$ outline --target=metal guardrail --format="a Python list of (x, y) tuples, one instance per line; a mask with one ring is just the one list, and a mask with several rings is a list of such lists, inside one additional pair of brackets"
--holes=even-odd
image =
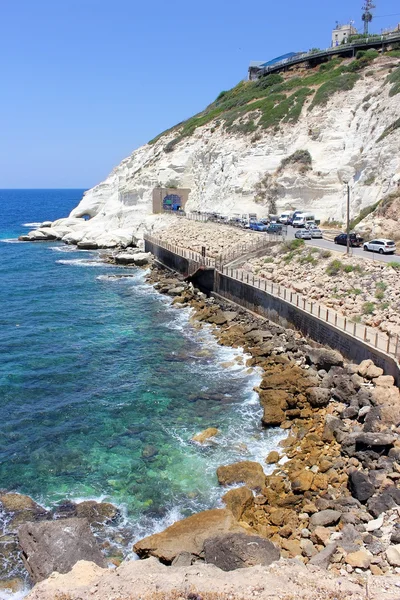
[(264, 278), (259, 278), (248, 272), (227, 267), (223, 267), (220, 272), (226, 276), (254, 287), (271, 295), (277, 297), (317, 318), (322, 321), (337, 328), (351, 336), (358, 339), (374, 348), (398, 359), (400, 358), (400, 341), (398, 335), (390, 335), (379, 331), (375, 328), (367, 326), (361, 323), (357, 323), (333, 310), (316, 302), (311, 301), (301, 294), (279, 284), (273, 283)]
[(307, 52), (294, 57), (285, 59), (268, 67), (260, 68), (257, 72), (257, 77), (269, 74), (279, 70), (283, 68), (304, 62), (310, 59), (316, 59), (348, 52), (353, 49), (354, 50), (353, 55), (359, 50), (367, 46), (378, 46), (393, 43), (400, 42), (400, 33), (395, 33), (393, 34), (383, 35), (379, 36), (379, 39), (373, 36), (370, 38), (360, 40), (353, 43), (343, 44), (337, 46), (331, 47), (319, 52)]
[(216, 259), (209, 257), (203, 255), (197, 252), (178, 246), (171, 244), (160, 238), (146, 234), (144, 236), (144, 240), (154, 244), (177, 255), (182, 257), (199, 265), (211, 268), (216, 268)]

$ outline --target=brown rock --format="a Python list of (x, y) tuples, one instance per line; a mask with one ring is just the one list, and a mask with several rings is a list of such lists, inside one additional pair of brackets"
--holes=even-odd
[(251, 489), (261, 489), (265, 484), (265, 475), (262, 467), (259, 463), (251, 461), (243, 461), (240, 462), (218, 467), (217, 472), (218, 481), (222, 485), (229, 485), (237, 483), (242, 483)]
[(359, 551), (348, 554), (345, 559), (346, 563), (354, 568), (359, 568), (366, 569), (370, 566), (372, 557), (367, 551), (361, 549)]
[(249, 488), (243, 486), (243, 487), (233, 489), (227, 492), (222, 498), (222, 499), (226, 506), (232, 513), (236, 520), (239, 521), (244, 513), (247, 509), (252, 507), (254, 503), (254, 498), (253, 494)]
[(224, 509), (214, 509), (198, 513), (175, 523), (160, 533), (149, 536), (141, 540), (134, 545), (133, 550), (142, 558), (153, 556), (166, 563), (171, 563), (175, 557), (182, 552), (187, 552), (194, 555), (199, 556), (203, 549), (203, 544), (206, 539), (231, 532), (234, 533), (244, 533), (249, 534), (248, 530), (240, 526), (235, 520), (231, 511)]
[(231, 571), (236, 569), (249, 567), (257, 565), (269, 565), (280, 558), (280, 552), (272, 542), (257, 536), (248, 536), (244, 534), (227, 534), (225, 535), (205, 540), (204, 545), (204, 553), (206, 563), (210, 563), (215, 565), (224, 571)]
[(330, 537), (332, 532), (328, 529), (324, 527), (321, 526), (317, 526), (313, 532), (311, 536), (311, 538), (315, 543), (324, 545), (325, 546), (329, 543)]
[(35, 502), (28, 496), (16, 493), (5, 493), (0, 495), (0, 503), (4, 511), (10, 514), (11, 519), (8, 525), (8, 527), (15, 532), (19, 525), (27, 521), (32, 521), (43, 520), (48, 516), (48, 512), (42, 507)]
[(314, 474), (310, 471), (304, 469), (296, 474), (292, 480), (292, 491), (295, 493), (302, 493), (307, 491), (311, 488), (314, 478)]
[(394, 386), (390, 387), (375, 387), (372, 391), (372, 400), (379, 406), (381, 413), (381, 419), (385, 424), (398, 426), (400, 423), (400, 393), (398, 388)]
[(302, 548), (299, 541), (297, 540), (288, 540), (284, 539), (282, 542), (282, 548), (283, 548), (289, 552), (290, 556), (294, 557), (303, 555), (302, 554)]
[(313, 482), (311, 488), (313, 491), (322, 490), (327, 490), (329, 480), (328, 475), (321, 473), (317, 473), (314, 477)]
[(75, 513), (78, 518), (86, 518), (90, 524), (107, 523), (116, 519), (120, 514), (117, 508), (110, 503), (98, 503), (94, 501), (85, 501), (76, 505)]
[(394, 377), (389, 375), (382, 375), (372, 380), (376, 387), (391, 387), (395, 385)]
[(211, 427), (197, 434), (192, 437), (192, 441), (202, 444), (209, 440), (211, 438), (217, 435), (218, 435), (219, 431), (217, 428)]
[(280, 461), (280, 456), (278, 452), (276, 451), (271, 451), (267, 457), (265, 461), (268, 464), (275, 464)]

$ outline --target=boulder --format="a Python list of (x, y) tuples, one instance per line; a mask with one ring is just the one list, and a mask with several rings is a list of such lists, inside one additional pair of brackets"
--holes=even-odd
[(118, 253), (115, 257), (115, 263), (123, 265), (130, 265), (132, 264), (138, 266), (143, 266), (149, 263), (151, 257), (151, 253), (146, 253), (142, 252), (132, 253), (126, 252), (124, 253)]
[(321, 551), (310, 559), (309, 564), (319, 567), (319, 568), (327, 570), (332, 558), (336, 551), (337, 547), (337, 543), (333, 542), (327, 546)]
[(364, 473), (356, 470), (350, 473), (348, 481), (348, 486), (352, 496), (364, 504), (375, 492), (375, 488), (372, 484), (368, 476)]
[(379, 377), (383, 375), (384, 372), (383, 369), (378, 367), (373, 364), (367, 367), (365, 377), (368, 379), (374, 379)]
[(364, 378), (366, 377), (367, 371), (370, 366), (374, 366), (374, 364), (372, 360), (370, 359), (365, 359), (367, 360), (362, 361), (358, 367), (357, 371), (360, 376)]
[(394, 377), (389, 375), (382, 375), (372, 380), (376, 387), (390, 387), (394, 386), (395, 382)]
[(120, 512), (112, 503), (99, 503), (95, 501), (84, 501), (76, 505), (75, 513), (78, 518), (86, 518), (90, 524), (102, 524), (114, 522), (120, 517)]
[(353, 456), (358, 452), (371, 449), (381, 454), (388, 454), (393, 445), (396, 438), (392, 433), (368, 432), (352, 432), (352, 433), (345, 435), (341, 442), (342, 446), (342, 450), (346, 455)]
[(391, 545), (386, 551), (386, 558), (389, 564), (394, 567), (400, 567), (400, 545)]
[(361, 549), (357, 551), (347, 554), (345, 559), (346, 563), (354, 568), (359, 568), (366, 569), (371, 565), (372, 555), (365, 550)]
[(388, 387), (376, 386), (371, 393), (373, 402), (378, 406), (381, 412), (381, 418), (384, 423), (388, 425), (393, 425), (397, 427), (400, 425), (400, 389), (394, 386)]
[(275, 464), (280, 461), (280, 456), (278, 452), (276, 451), (271, 451), (266, 458), (265, 461), (268, 464)]
[(265, 484), (265, 475), (262, 467), (259, 463), (251, 461), (243, 461), (240, 462), (218, 467), (217, 471), (217, 475), (220, 485), (244, 484), (251, 489), (261, 489)]
[(310, 518), (310, 525), (315, 527), (320, 526), (327, 526), (336, 524), (339, 520), (342, 514), (341, 512), (331, 509), (327, 509), (313, 514)]
[(247, 533), (247, 531), (236, 522), (232, 513), (226, 509), (214, 509), (195, 514), (187, 518), (177, 522), (160, 533), (149, 536), (139, 541), (134, 545), (133, 550), (142, 558), (146, 558), (153, 555), (163, 562), (168, 564), (172, 562), (176, 556), (182, 552), (186, 552), (198, 556), (202, 553), (205, 540), (209, 538), (228, 533)]
[(305, 355), (309, 362), (310, 363), (315, 365), (319, 369), (323, 369), (327, 371), (333, 366), (343, 366), (344, 360), (342, 355), (338, 351), (328, 348), (313, 348), (309, 347), (311, 348), (307, 348)]
[(322, 388), (318, 387), (310, 387), (306, 391), (307, 398), (311, 406), (316, 408), (323, 407), (328, 405), (331, 397), (331, 393), (329, 389)]
[(396, 506), (400, 505), (400, 490), (393, 485), (388, 487), (384, 491), (379, 494), (374, 496), (368, 500), (367, 505), (368, 510), (371, 515), (377, 518), (384, 512), (393, 508)]
[(295, 474), (291, 482), (292, 491), (295, 493), (303, 493), (307, 491), (311, 488), (313, 481), (314, 477), (314, 473), (309, 470), (303, 469), (303, 470)]
[(229, 534), (205, 540), (204, 545), (204, 554), (206, 563), (210, 563), (215, 565), (223, 571), (230, 571), (241, 568), (251, 567), (257, 565), (262, 565), (267, 566), (280, 559), (280, 552), (276, 546), (267, 539), (256, 536), (250, 536), (243, 534)]
[(211, 427), (197, 434), (192, 437), (192, 441), (202, 444), (203, 444), (211, 438), (215, 437), (219, 432), (218, 428)]
[(48, 511), (36, 503), (28, 496), (16, 493), (5, 493), (0, 495), (0, 504), (4, 512), (8, 514), (10, 520), (7, 527), (12, 530), (16, 530), (18, 526), (27, 521), (38, 521), (48, 518)]
[(227, 492), (222, 498), (222, 499), (226, 506), (232, 513), (236, 520), (239, 521), (246, 510), (254, 505), (254, 497), (252, 491), (244, 486), (239, 488), (235, 488)]
[(87, 520), (82, 518), (73, 518), (37, 523), (28, 523), (21, 525), (18, 531), (18, 538), (24, 563), (34, 583), (41, 581), (46, 578), (53, 572), (66, 573), (70, 571), (77, 561), (82, 560), (91, 561), (101, 567), (105, 567), (106, 563), (100, 551), (95, 538), (91, 531)]
[(344, 435), (343, 432), (345, 426), (342, 420), (337, 417), (333, 415), (328, 414), (325, 418), (325, 422), (323, 431), (322, 436), (322, 440), (325, 442), (329, 442), (340, 439)]
[(99, 248), (98, 244), (95, 241), (91, 240), (82, 240), (77, 243), (77, 245), (78, 249), (87, 250), (94, 250)]

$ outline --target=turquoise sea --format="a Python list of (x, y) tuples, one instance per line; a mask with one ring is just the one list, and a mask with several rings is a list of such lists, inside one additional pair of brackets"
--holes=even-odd
[[(219, 347), (208, 329), (197, 330), (189, 322), (190, 310), (173, 308), (169, 299), (158, 294), (146, 283), (144, 270), (118, 268), (101, 263), (97, 253), (76, 250), (60, 243), (16, 243), (17, 236), (29, 230), (29, 224), (66, 216), (82, 197), (83, 190), (0, 190), (0, 351), (0, 488), (25, 493), (49, 507), (65, 499), (102, 499), (118, 504), (124, 514), (125, 534), (123, 542), (128, 553), (132, 541), (162, 528), (184, 515), (219, 505), (221, 492), (214, 472), (218, 465), (246, 459), (263, 460), (280, 438), (277, 432), (266, 433), (260, 426), (260, 407), (253, 387), (259, 382), (260, 373), (247, 369), (241, 351)], [(210, 426), (218, 427), (221, 432), (214, 445), (203, 448), (189, 441), (194, 434)]]

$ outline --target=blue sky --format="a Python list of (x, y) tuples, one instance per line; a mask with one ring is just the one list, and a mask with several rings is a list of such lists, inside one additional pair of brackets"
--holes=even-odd
[[(0, 0), (0, 188), (39, 187), (90, 187), (102, 180), (120, 160), (160, 132), (199, 111), (215, 98), (221, 90), (228, 89), (245, 77), (249, 60), (266, 60), (287, 52), (329, 46), (331, 30), (336, 20), (344, 22), (354, 18), (357, 27), (361, 27), (361, 0), (315, 0), (270, 2), (266, 0), (240, 1), (204, 0), (200, 2), (148, 0), (144, 2), (127, 0)], [(376, 0), (375, 20), (371, 29), (377, 32), (400, 21), (400, 6), (398, 0)]]

